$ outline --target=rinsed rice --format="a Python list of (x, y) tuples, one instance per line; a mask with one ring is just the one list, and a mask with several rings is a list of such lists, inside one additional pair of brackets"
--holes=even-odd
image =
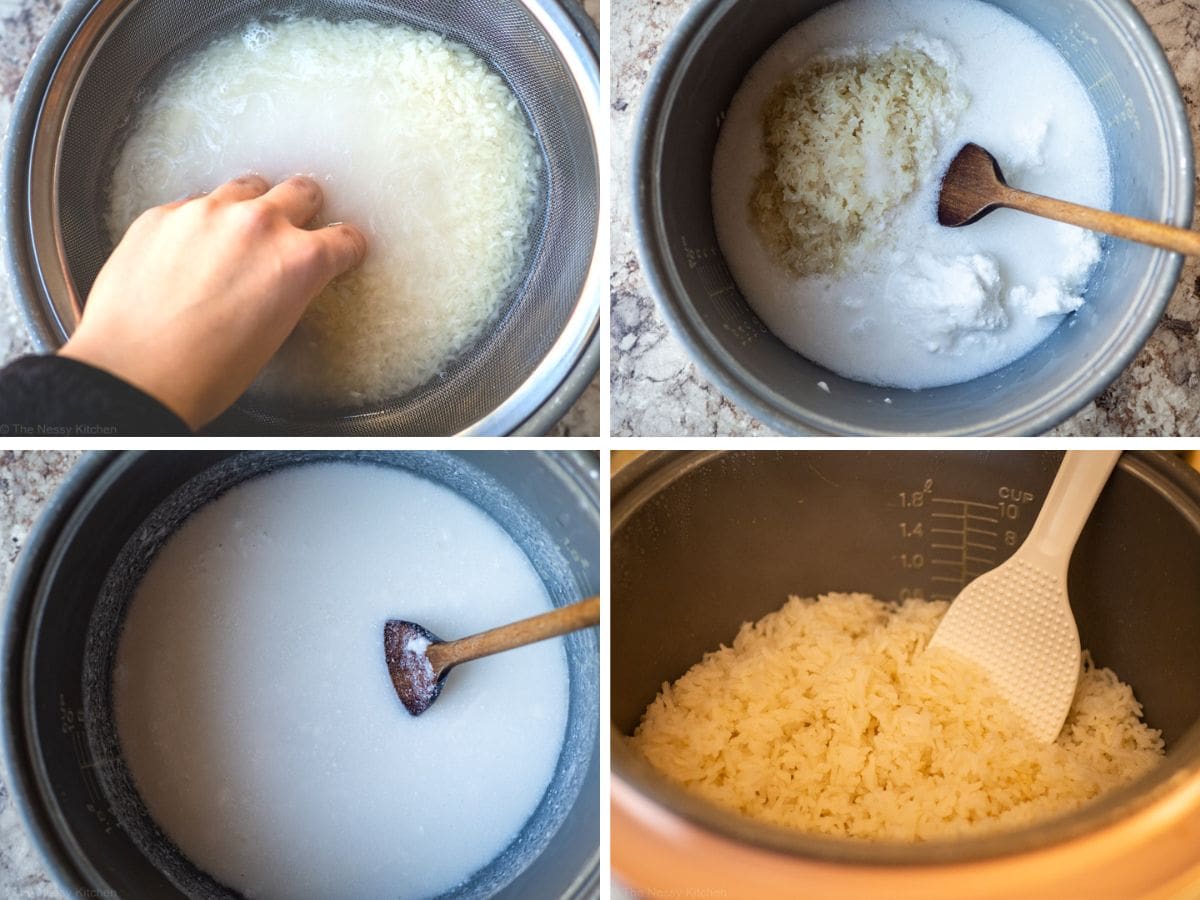
[(842, 271), (856, 245), (882, 237), (894, 211), (930, 176), (939, 151), (939, 141), (952, 127), (968, 101), (948, 70), (954, 64), (944, 47), (938, 62), (927, 51), (939, 48), (899, 44), (884, 52), (817, 57), (777, 86), (763, 113), (763, 141), (769, 159), (751, 203), (754, 220), (778, 261), (798, 276)]

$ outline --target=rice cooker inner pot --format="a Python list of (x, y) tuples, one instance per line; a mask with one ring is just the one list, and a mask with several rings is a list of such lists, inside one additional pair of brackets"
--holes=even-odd
[[(59, 531), (35, 536), (28, 551), (44, 562), (15, 580), (7, 625), (5, 698), (12, 791), (31, 821), (33, 834), (60, 882), (81, 895), (99, 892), (124, 897), (231, 897), (236, 896), (188, 862), (153, 825), (141, 802), (125, 803), (113, 786), (129, 779), (118, 751), (97, 753), (113, 743), (113, 723), (102, 718), (112, 706), (93, 695), (107, 689), (123, 602), (106, 609), (96, 605), (106, 583), (126, 586), (126, 600), (156, 550), (190, 511), (239, 482), (276, 468), (336, 459), (399, 467), (448, 486), (498, 520), (529, 557), (557, 605), (596, 593), (598, 506), (590, 464), (579, 459), (498, 454), (268, 453), (179, 452), (118, 455), (109, 462), (93, 457), (83, 465), (91, 482), (72, 511), (57, 510)], [(570, 683), (568, 732), (551, 786), (529, 822), (507, 850), (454, 894), (467, 897), (586, 896), (598, 879), (599, 814), (598, 689), (598, 637), (582, 631), (567, 639)]]
[[(926, 537), (934, 512), (951, 528), (971, 515), (976, 525), (997, 535), (983, 555), (993, 565), (1007, 559), (1027, 535), (1063, 454), (1054, 452), (915, 453), (730, 452), (654, 454), (631, 463), (614, 480), (612, 527), (612, 721), (614, 733), (630, 734), (664, 682), (674, 681), (712, 649), (729, 642), (741, 626), (781, 607), (789, 595), (814, 596), (828, 592), (868, 592), (882, 599), (954, 597), (960, 586), (935, 577), (951, 568), (968, 581), (979, 569), (952, 567)], [(764, 826), (719, 811), (669, 784), (615, 737), (613, 744), (614, 777), (684, 818), (734, 840), (807, 858), (853, 863), (958, 861), (1017, 853), (1080, 835), (1170, 792), (1172, 777), (1200, 771), (1200, 531), (1200, 478), (1173, 456), (1127, 452), (1103, 494), (1075, 550), (1069, 572), (1069, 594), (1084, 648), (1133, 687), (1149, 723), (1163, 731), (1168, 757), (1154, 772), (1077, 813), (1011, 834), (913, 846), (836, 842)]]

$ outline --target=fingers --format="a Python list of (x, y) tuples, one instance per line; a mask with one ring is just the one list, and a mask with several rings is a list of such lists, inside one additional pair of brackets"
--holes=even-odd
[(218, 205), (234, 204), (259, 199), (295, 227), (302, 228), (311, 222), (319, 212), (324, 202), (323, 191), (313, 179), (305, 176), (294, 176), (283, 181), (273, 187), (265, 178), (256, 174), (248, 174), (221, 185), (210, 193), (198, 195), (163, 205), (160, 209), (167, 211), (179, 208), (197, 199), (203, 199)]
[(314, 243), (316, 250), (316, 257), (322, 270), (318, 274), (319, 279), (326, 282), (358, 266), (367, 254), (367, 242), (365, 236), (354, 226), (343, 223), (337, 223), (332, 225), (306, 233), (306, 238)]
[(303, 176), (293, 176), (273, 187), (263, 196), (263, 200), (282, 213), (291, 224), (297, 227), (304, 227), (317, 215), (323, 204), (323, 193), (320, 187), (313, 179)]
[[(306, 176), (293, 176), (273, 186), (261, 176), (250, 174), (223, 184), (203, 198), (213, 208), (238, 207), (241, 226), (260, 236), (275, 229), (280, 217), (297, 230), (292, 232), (299, 244), (292, 245), (301, 253), (297, 258), (309, 277), (322, 285), (360, 264), (367, 254), (367, 239), (357, 228), (343, 222), (309, 231), (304, 229), (319, 213), (324, 201), (323, 191), (316, 181)], [(146, 215), (159, 215), (190, 203), (194, 197), (151, 210)]]
[(267, 194), (270, 189), (270, 184), (261, 176), (254, 174), (248, 174), (223, 184), (207, 195), (212, 201), (234, 203), (254, 199)]

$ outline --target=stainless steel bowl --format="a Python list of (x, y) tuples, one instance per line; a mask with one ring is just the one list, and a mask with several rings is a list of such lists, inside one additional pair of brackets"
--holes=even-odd
[[(785, 433), (981, 435), (992, 434), (1037, 434), (1057, 425), (1101, 393), (1133, 359), (1159, 321), (1178, 282), (1182, 264), (1180, 256), (1125, 242), (1107, 241), (1105, 256), (1087, 291), (1087, 304), (1042, 345), (1008, 368), (965, 384), (920, 392), (885, 390), (842, 378), (804, 359), (773, 336), (747, 305), (728, 272), (715, 236), (709, 189), (714, 148), (724, 113), (750, 67), (790, 28), (828, 3), (821, 0), (699, 0), (678, 26), (648, 85), (637, 133), (633, 176), (635, 217), (643, 265), (664, 317), (704, 372), (725, 393), (771, 427)], [(990, 0), (1051, 40), (1090, 89), (1105, 130), (1115, 177), (1115, 210), (1184, 227), (1192, 223), (1195, 173), (1191, 134), (1182, 97), (1171, 67), (1150, 30), (1128, 0), (1064, 0)]]
[(584, 390), (599, 368), (599, 308), (605, 268), (599, 253), (599, 33), (574, 0), (227, 0), (221, 3), (194, 3), (181, 0), (68, 0), (34, 57), (16, 99), (4, 164), (6, 256), (16, 295), (36, 345), (44, 351), (59, 348), (75, 329), (87, 294), (112, 245), (103, 223), (108, 177), (137, 97), (160, 81), (175, 60), (252, 19), (304, 14), (331, 20), (361, 19), (433, 29), (471, 47), (507, 81), (521, 105), (543, 153), (545, 179), (535, 236), (522, 279), (489, 332), (425, 386), (371, 407), (262, 403), (246, 398), (210, 429), (225, 433), (346, 435), (539, 434), (551, 427)]

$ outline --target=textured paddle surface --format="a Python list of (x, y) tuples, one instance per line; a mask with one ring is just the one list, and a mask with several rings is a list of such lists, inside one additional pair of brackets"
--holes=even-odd
[(969, 584), (953, 603), (928, 646), (946, 648), (982, 666), (992, 678), (1000, 692), (1029, 724), (1037, 739), (1048, 743), (1056, 739), (1065, 721), (1078, 683), (1081, 653), (1078, 631), (1069, 606), (1064, 579), (1018, 556)]

